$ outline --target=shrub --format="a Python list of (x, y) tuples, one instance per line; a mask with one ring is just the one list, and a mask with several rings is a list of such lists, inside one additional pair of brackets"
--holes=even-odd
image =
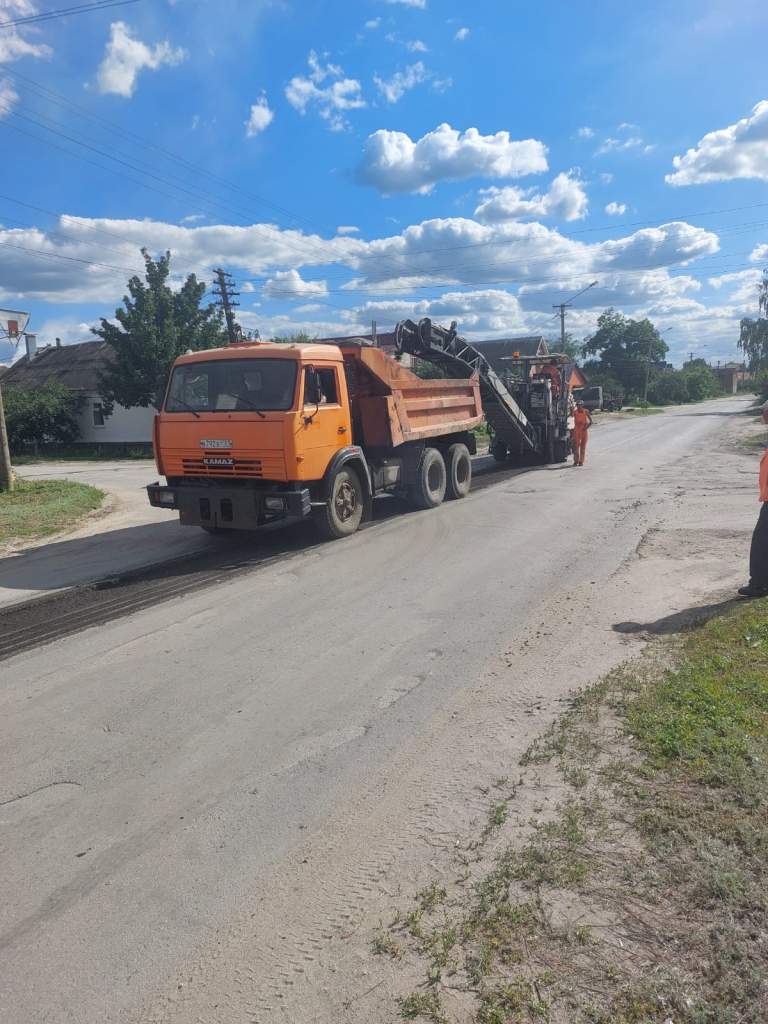
[(4, 402), (9, 443), (12, 450), (17, 450), (25, 444), (36, 443), (57, 443), (68, 444), (77, 441), (80, 435), (78, 416), (85, 399), (55, 382), (50, 382), (44, 385), (33, 388), (10, 386), (4, 389)]

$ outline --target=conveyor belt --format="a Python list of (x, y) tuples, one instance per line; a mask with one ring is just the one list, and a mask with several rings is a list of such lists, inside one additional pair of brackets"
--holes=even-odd
[(540, 454), (540, 441), (536, 430), (481, 351), (457, 335), (455, 322), (449, 330), (435, 325), (429, 318), (424, 318), (417, 324), (410, 320), (401, 321), (395, 328), (395, 339), (398, 353), (407, 353), (446, 369), (455, 378), (469, 377), (476, 373), (479, 377), (481, 396), (486, 417), (495, 435), (501, 438), (510, 448), (522, 442), (523, 447)]

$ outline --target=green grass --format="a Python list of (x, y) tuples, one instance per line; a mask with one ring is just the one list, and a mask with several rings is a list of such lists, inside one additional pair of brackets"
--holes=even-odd
[[(590, 1024), (765, 1024), (768, 1014), (768, 599), (749, 603), (660, 645), (576, 696), (569, 710), (529, 750), (521, 762), (529, 785), (560, 789), (564, 796), (555, 812), (532, 822), (526, 839), (514, 841), (514, 830), (490, 865), (478, 854), (475, 879), (463, 876), (447, 891), (436, 884), (420, 892), (401, 932), (405, 949), (425, 960), (424, 987), (399, 1001), (402, 1018), (441, 1021), (443, 987), (472, 993), (474, 1024), (529, 1024), (538, 1020)], [(503, 842), (509, 808), (525, 780), (506, 799), (489, 803), (487, 823), (477, 825), (480, 838), (467, 847), (479, 851), (490, 828)], [(426, 919), (439, 902), (441, 921)], [(417, 929), (407, 925), (410, 916), (418, 917)]]
[(626, 407), (620, 410), (621, 415), (643, 416), (660, 414), (665, 411), (665, 407)]
[(64, 463), (86, 461), (106, 462), (117, 461), (153, 461), (153, 453), (144, 446), (127, 446), (117, 446), (113, 449), (82, 446), (76, 446), (66, 449), (60, 449), (53, 452), (43, 452), (36, 455), (29, 452), (13, 453), (12, 459), (14, 466), (45, 464), (50, 463)]
[(100, 507), (105, 493), (93, 487), (69, 481), (29, 481), (17, 480), (15, 490), (9, 493), (0, 493), (0, 543), (38, 539), (69, 528), (75, 525), (88, 513)]

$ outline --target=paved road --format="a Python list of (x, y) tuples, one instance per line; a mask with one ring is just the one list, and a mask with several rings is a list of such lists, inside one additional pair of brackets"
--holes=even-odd
[[(579, 649), (580, 614), (553, 612), (574, 594), (608, 644), (615, 641), (611, 626), (630, 609), (639, 589), (621, 575), (650, 531), (662, 529), (677, 507), (735, 523), (736, 551), (744, 547), (756, 508), (751, 468), (722, 458), (728, 511), (696, 488), (707, 471), (703, 460), (744, 400), (726, 400), (678, 413), (635, 419), (595, 430), (586, 468), (556, 467), (510, 476), (441, 509), (386, 519), (348, 541), (300, 551), (220, 586), (211, 587), (13, 658), (0, 666), (0, 878), (0, 1019), (18, 1024), (101, 1024), (114, 1021), (315, 1021), (314, 1013), (283, 1018), (270, 1003), (248, 1003), (248, 987), (261, 985), (255, 952), (234, 986), (204, 1009), (175, 1000), (201, 962), (222, 965), (221, 944), (230, 932), (245, 944), (259, 929), (281, 870), (313, 871), (326, 892), (333, 864), (311, 865), (324, 833), (343, 834), (346, 814), (371, 821), (404, 763), (415, 767), (428, 797), (431, 730), (452, 728), (448, 708), (461, 706), (477, 685), (530, 688), (539, 676), (495, 681), (502, 655), (509, 666), (510, 638), (535, 627), (531, 643), (558, 654), (560, 670), (544, 673), (538, 700), (552, 706), (585, 673), (602, 665), (595, 648)], [(659, 589), (645, 605), (662, 615), (672, 595), (689, 600), (674, 572), (672, 553), (653, 563)], [(727, 573), (711, 555), (699, 556), (698, 598), (714, 580), (736, 582), (740, 566)], [(279, 905), (271, 934), (277, 946), (288, 907)], [(686, 529), (678, 526), (674, 549), (679, 551)], [(404, 801), (399, 820), (406, 822), (411, 812)], [(603, 600), (590, 606), (585, 590)]]
[(19, 467), (20, 476), (29, 479), (68, 479), (93, 485), (110, 493), (115, 500), (115, 509), (105, 518), (92, 520), (84, 527), (58, 540), (18, 551), (0, 558), (0, 607), (167, 559), (179, 557), (203, 550), (211, 543), (202, 531), (183, 529), (178, 523), (177, 513), (152, 508), (147, 501), (145, 486), (158, 478), (154, 462), (147, 460), (89, 462), (80, 461), (33, 464)]

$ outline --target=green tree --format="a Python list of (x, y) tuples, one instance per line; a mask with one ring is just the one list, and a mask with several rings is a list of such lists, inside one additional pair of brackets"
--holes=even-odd
[(583, 343), (578, 342), (571, 333), (566, 331), (565, 334), (565, 341), (562, 340), (559, 332), (546, 340), (550, 352), (565, 354), (575, 361), (581, 357), (583, 353)]
[(758, 288), (758, 302), (760, 315), (756, 319), (748, 318), (742, 319), (740, 323), (740, 334), (738, 346), (745, 354), (749, 370), (755, 373), (768, 368), (768, 270), (763, 270), (763, 276)]
[(659, 369), (663, 366), (668, 347), (651, 321), (646, 318), (639, 321), (633, 320), (612, 309), (608, 309), (598, 318), (598, 330), (586, 342), (583, 349), (585, 355), (596, 356), (597, 370), (619, 381), (622, 385), (627, 395), (642, 396), (647, 370)]
[(137, 275), (130, 279), (122, 307), (115, 311), (116, 324), (102, 318), (100, 327), (92, 329), (95, 334), (110, 344), (115, 355), (110, 366), (100, 377), (100, 391), (108, 410), (115, 402), (128, 408), (137, 406), (158, 408), (162, 402), (169, 374), (174, 360), (185, 351), (221, 347), (227, 338), (221, 314), (213, 304), (201, 305), (206, 286), (191, 273), (176, 292), (167, 284), (170, 273), (170, 251), (156, 261), (142, 248), (145, 265), (145, 282)]
[(4, 402), (10, 450), (18, 451), (23, 445), (35, 443), (54, 443), (69, 444), (77, 441), (80, 435), (78, 417), (85, 400), (56, 381), (32, 388), (11, 385), (4, 389)]
[(714, 397), (721, 393), (721, 388), (716, 376), (704, 360), (696, 360), (685, 365), (682, 371), (684, 377), (689, 400), (695, 402)]
[(656, 405), (683, 404), (689, 402), (690, 398), (686, 375), (680, 370), (667, 370), (656, 375), (650, 383), (648, 395), (650, 402)]

